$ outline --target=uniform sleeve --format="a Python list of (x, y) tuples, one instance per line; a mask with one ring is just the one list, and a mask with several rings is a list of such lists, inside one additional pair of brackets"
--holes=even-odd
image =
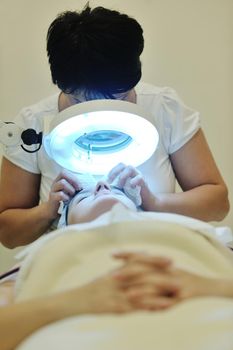
[(162, 115), (164, 127), (166, 130), (166, 138), (165, 142), (167, 146), (167, 150), (169, 154), (174, 153), (190, 140), (200, 128), (200, 122), (199, 113), (190, 108), (186, 106), (173, 89), (167, 88), (163, 91), (162, 102)]
[[(38, 165), (37, 156), (37, 152), (33, 153), (26, 152), (22, 148), (20, 143), (19, 145), (6, 147), (3, 148), (3, 156), (11, 162), (21, 168), (27, 171), (32, 173), (39, 174), (40, 172)], [(36, 120), (36, 115), (33, 114), (30, 108), (24, 108), (15, 119), (14, 122), (24, 130), (30, 128), (35, 129), (37, 132), (42, 131), (40, 125), (39, 121)], [(39, 145), (35, 145), (29, 146), (25, 145), (26, 150), (35, 150)]]

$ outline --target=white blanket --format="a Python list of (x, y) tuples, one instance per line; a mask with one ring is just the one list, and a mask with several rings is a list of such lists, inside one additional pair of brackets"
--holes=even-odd
[[(181, 216), (162, 214), (152, 215), (144, 213), (132, 213), (122, 207), (115, 208), (98, 222), (85, 226), (75, 225), (49, 235), (34, 245), (25, 260), (17, 282), (16, 291), (16, 300), (24, 300), (52, 293), (83, 284), (117, 266), (118, 262), (111, 259), (111, 252), (116, 249), (146, 250), (155, 254), (168, 256), (172, 258), (177, 266), (206, 276), (227, 277), (232, 277), (233, 265), (233, 254), (213, 237), (210, 225), (191, 219), (192, 226), (189, 219)], [(187, 350), (233, 350), (233, 301), (225, 298), (197, 298), (182, 303), (166, 311), (151, 313), (141, 312), (125, 315), (80, 316), (67, 319), (41, 329), (28, 338), (17, 350), (62, 349), (71, 350), (144, 350), (168, 350), (172, 349)]]

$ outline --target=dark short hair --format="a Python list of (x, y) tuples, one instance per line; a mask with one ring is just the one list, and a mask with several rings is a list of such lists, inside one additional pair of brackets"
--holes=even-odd
[(89, 91), (96, 91), (105, 95), (124, 92), (129, 90), (137, 84), (141, 77), (141, 66), (140, 57), (144, 46), (143, 31), (139, 23), (133, 18), (119, 12), (101, 7), (91, 9), (88, 4), (81, 12), (69, 11), (59, 14), (49, 27), (47, 35), (47, 50), (53, 83), (66, 93), (73, 93), (80, 88)]

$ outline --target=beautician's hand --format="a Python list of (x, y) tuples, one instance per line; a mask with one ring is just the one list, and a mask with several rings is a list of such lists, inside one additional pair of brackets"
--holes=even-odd
[(81, 184), (76, 175), (73, 174), (73, 173), (66, 170), (63, 170), (57, 177), (53, 183), (50, 191), (47, 209), (51, 214), (51, 216), (55, 219), (58, 215), (58, 209), (61, 201), (65, 202), (68, 201), (74, 196), (75, 192), (81, 190), (82, 188)]
[(109, 173), (107, 177), (107, 181), (111, 184), (117, 177), (119, 177), (118, 182), (119, 188), (123, 188), (127, 180), (130, 178), (130, 184), (133, 188), (137, 186), (140, 186), (141, 190), (140, 192), (142, 200), (142, 206), (146, 211), (148, 207), (150, 202), (154, 199), (154, 197), (149, 188), (142, 174), (134, 167), (130, 165), (125, 165), (124, 163), (120, 163), (114, 167)]
[(145, 180), (144, 179), (140, 172), (134, 167), (130, 165), (125, 165), (124, 163), (120, 163), (113, 168), (112, 168), (108, 174), (107, 179), (108, 182), (111, 183), (118, 177), (118, 181), (119, 187), (123, 188), (125, 184), (129, 177), (131, 180), (130, 182), (132, 186), (133, 187), (137, 186), (135, 185), (146, 186)]

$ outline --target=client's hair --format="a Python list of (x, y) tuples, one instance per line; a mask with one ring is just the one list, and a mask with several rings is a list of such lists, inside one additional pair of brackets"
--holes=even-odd
[(101, 7), (91, 9), (88, 4), (81, 12), (69, 11), (59, 14), (49, 27), (47, 35), (47, 50), (53, 83), (57, 85), (64, 93), (73, 93), (83, 88), (86, 93), (93, 91), (100, 93), (107, 97), (111, 97), (112, 94), (125, 92), (131, 89), (137, 84), (141, 77), (141, 66), (140, 57), (144, 46), (143, 31), (139, 23), (134, 19), (124, 14)]

